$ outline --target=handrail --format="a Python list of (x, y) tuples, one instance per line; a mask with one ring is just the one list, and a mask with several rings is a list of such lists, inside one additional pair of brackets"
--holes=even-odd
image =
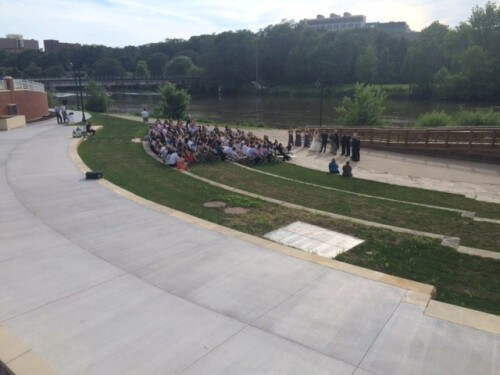
[(303, 128), (298, 130), (305, 131), (309, 131), (317, 129), (321, 132), (326, 130), (329, 134), (336, 130), (340, 136), (343, 132), (356, 133), (365, 145), (382, 145), (391, 146), (391, 145), (431, 147), (440, 146), (447, 148), (454, 146), (465, 149), (466, 148), (482, 147), (497, 148), (499, 140), (500, 128), (484, 127), (450, 128), (420, 128), (416, 129), (400, 128), (354, 128), (332, 127), (325, 127), (321, 128)]

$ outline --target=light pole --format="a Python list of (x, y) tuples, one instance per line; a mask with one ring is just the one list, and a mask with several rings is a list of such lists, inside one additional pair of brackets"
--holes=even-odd
[[(68, 70), (72, 72), (77, 86), (77, 103), (78, 101), (78, 97), (80, 96), (81, 109), (82, 113), (82, 122), (86, 122), (85, 112), (84, 109), (84, 105), (83, 94), (81, 76), (81, 71), (80, 69), (75, 67), (71, 61), (69, 60), (66, 65)], [(78, 109), (80, 109), (79, 106)]]
[(76, 76), (73, 70), (73, 65), (71, 61), (68, 61), (66, 65), (66, 70), (70, 71), (71, 72), (74, 79), (75, 87), (77, 91), (76, 93), (77, 109), (78, 110), (80, 110), (80, 99), (78, 91), (78, 81)]
[(323, 115), (323, 86), (320, 80), (319, 79), (315, 82), (315, 86), (320, 88), (320, 115), (319, 126), (322, 127)]

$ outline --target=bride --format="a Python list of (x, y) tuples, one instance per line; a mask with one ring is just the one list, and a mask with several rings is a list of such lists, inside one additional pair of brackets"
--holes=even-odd
[(313, 138), (311, 146), (309, 150), (312, 151), (319, 152), (321, 148), (320, 135), (318, 130), (316, 129), (314, 132), (313, 137), (311, 138)]

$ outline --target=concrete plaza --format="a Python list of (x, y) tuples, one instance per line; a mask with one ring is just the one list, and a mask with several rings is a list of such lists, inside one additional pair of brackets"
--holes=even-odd
[(220, 373), (371, 374), (497, 374), (500, 370), (500, 335), (429, 317), (423, 314), (424, 307), (406, 301), (407, 290), (357, 276), (270, 250), (148, 208), (119, 195), (95, 181), (86, 181), (69, 156), (71, 129), (48, 122), (0, 134), (0, 323), (60, 374), (216, 374)]

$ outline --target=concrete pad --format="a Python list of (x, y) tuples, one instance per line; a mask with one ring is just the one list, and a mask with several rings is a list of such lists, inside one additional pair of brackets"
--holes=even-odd
[(354, 367), (346, 363), (318, 353), (303, 346), (254, 328), (248, 327), (215, 350), (184, 372), (186, 374), (237, 374), (241, 373), (252, 374), (295, 374), (299, 375), (306, 374), (353, 374)]
[(63, 298), (117, 276), (125, 272), (93, 256), (70, 243), (66, 243), (66, 245), (41, 251), (35, 254), (30, 253), (23, 256), (0, 262), (0, 322), (59, 299)]
[(498, 364), (500, 360), (500, 336), (446, 322), (424, 316), (421, 307), (403, 303), (399, 307), (377, 339), (360, 365), (362, 368), (377, 374), (452, 374), (456, 375), (465, 374), (498, 374)]
[(347, 235), (341, 233), (298, 221), (264, 235), (264, 237), (270, 240), (311, 253), (319, 255), (328, 258), (333, 258), (342, 253), (349, 250), (365, 241), (355, 237)]
[(274, 307), (293, 293), (325, 273), (327, 269), (311, 263), (302, 262), (296, 259), (282, 256), (271, 251), (261, 249), (252, 245), (235, 241), (227, 240), (228, 243), (215, 244), (208, 247), (201, 247), (140, 269), (135, 273), (140, 277), (169, 292), (244, 322), (250, 323)]
[(154, 374), (164, 374), (177, 373), (209, 352), (235, 333), (242, 329), (245, 325), (172, 296), (137, 279), (127, 275), (105, 283), (75, 295), (45, 306), (8, 321), (7, 324), (14, 333), (24, 338), (26, 343), (63, 374), (122, 374), (127, 373)]
[(319, 352), (339, 359), (355, 365), (359, 363), (371, 345), (399, 304), (405, 293), (400, 289), (346, 274), (330, 272), (319, 279), (310, 284), (255, 322), (255, 326), (314, 349)]

